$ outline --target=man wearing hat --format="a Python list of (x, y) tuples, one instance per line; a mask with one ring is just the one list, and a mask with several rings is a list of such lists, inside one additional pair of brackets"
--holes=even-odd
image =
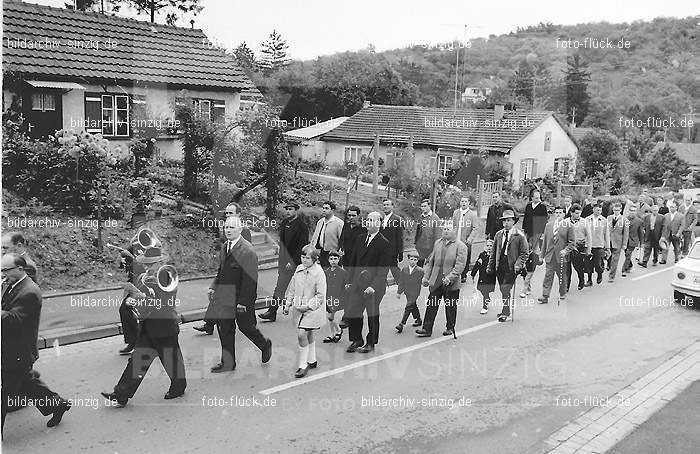
[[(120, 379), (112, 392), (101, 392), (104, 397), (117, 403), (119, 408), (125, 406), (129, 398), (132, 398), (140, 385), (155, 357), (159, 357), (164, 368), (170, 379), (170, 386), (164, 397), (167, 400), (183, 396), (187, 384), (183, 357), (178, 340), (180, 320), (175, 307), (180, 303), (176, 298), (177, 288), (166, 282), (162, 282), (158, 275), (160, 268), (168, 258), (158, 246), (146, 248), (144, 252), (136, 257), (136, 261), (147, 270), (137, 278), (135, 284), (129, 283), (122, 284), (126, 292), (133, 298), (132, 303), (138, 312), (141, 322), (134, 350)], [(170, 279), (177, 279), (171, 275)]]
[(498, 322), (505, 322), (510, 316), (510, 309), (511, 293), (516, 277), (522, 270), (528, 258), (528, 244), (524, 233), (514, 227), (517, 217), (513, 210), (506, 209), (499, 219), (503, 224), (503, 228), (496, 232), (487, 270), (487, 274), (496, 274), (503, 302), (503, 308), (498, 317)]
[(271, 305), (264, 314), (259, 315), (260, 319), (271, 322), (275, 321), (278, 308), (283, 301), (287, 288), (296, 269), (301, 263), (301, 256), (303, 247), (308, 243), (308, 227), (298, 214), (300, 207), (296, 202), (292, 202), (285, 205), (286, 217), (280, 224), (279, 230), (280, 234), (280, 243), (278, 265), (278, 274), (277, 283), (273, 293), (273, 297)]

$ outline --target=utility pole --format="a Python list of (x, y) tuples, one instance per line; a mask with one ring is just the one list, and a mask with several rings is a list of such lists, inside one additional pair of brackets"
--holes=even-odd
[(379, 134), (375, 132), (375, 135), (373, 147), (374, 151), (373, 162), (373, 179), (372, 194), (376, 194), (378, 190), (378, 180), (379, 176), (378, 172), (379, 162), (379, 155), (378, 157), (379, 149)]

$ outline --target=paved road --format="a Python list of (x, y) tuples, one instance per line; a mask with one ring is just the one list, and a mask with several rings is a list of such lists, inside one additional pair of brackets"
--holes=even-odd
[(700, 381), (696, 381), (669, 404), (640, 426), (624, 440), (614, 447), (609, 454), (635, 454), (639, 453), (652, 454), (684, 454), (697, 452), (700, 445), (700, 432), (698, 428), (700, 424)]
[[(259, 352), (238, 333), (238, 370), (227, 374), (210, 374), (207, 369), (216, 362), (219, 350), (217, 338), (195, 334), (190, 325), (183, 325), (180, 338), (187, 366), (189, 384), (186, 396), (176, 401), (163, 401), (168, 379), (156, 362), (135, 398), (123, 409), (108, 408), (98, 392), (113, 387), (126, 361), (115, 353), (122, 343), (117, 337), (45, 350), (36, 366), (51, 387), (77, 402), (58, 428), (45, 429), (45, 419), (32, 407), (8, 416), (3, 447), (8, 453), (39, 452), (50, 446), (53, 452), (215, 452), (235, 445), (236, 452), (277, 453), (299, 452), (504, 453), (539, 452), (546, 437), (591, 405), (565, 405), (569, 398), (589, 402), (611, 395), (697, 339), (700, 312), (668, 306), (670, 268), (649, 268), (612, 285), (605, 284), (573, 293), (565, 304), (536, 305), (527, 303), (517, 309), (515, 323), (495, 324), (495, 309), (486, 316), (477, 315), (479, 308), (465, 300), (458, 314), (458, 340), (440, 337), (445, 315), (439, 313), (433, 339), (416, 339), (409, 328), (400, 336), (391, 331), (401, 315), (403, 303), (391, 288), (382, 304), (381, 335), (377, 352), (366, 356), (344, 353), (347, 343), (318, 345), (319, 365), (304, 381), (292, 378), (296, 365), (296, 334), (289, 318), (261, 327), (274, 341), (273, 361), (261, 366)], [(253, 399), (270, 406), (232, 406), (236, 398)], [(382, 398), (396, 399), (384, 408), (368, 404)], [(533, 280), (535, 290), (541, 288), (542, 268)], [(473, 292), (469, 283), (462, 291), (467, 300)], [(659, 305), (665, 297), (666, 306), (648, 305), (649, 297)]]

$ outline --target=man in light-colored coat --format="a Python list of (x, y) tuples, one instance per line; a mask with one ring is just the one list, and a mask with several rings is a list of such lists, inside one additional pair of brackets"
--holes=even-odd
[(612, 206), (613, 214), (607, 217), (609, 234), (609, 247), (611, 255), (609, 262), (610, 269), (609, 274), (609, 282), (614, 282), (621, 252), (626, 249), (629, 237), (629, 223), (621, 213), (622, 209), (620, 202), (614, 202)]
[(466, 266), (465, 266), (461, 276), (462, 282), (465, 282), (469, 269), (471, 258), (472, 245), (477, 233), (478, 227), (480, 224), (479, 218), (475, 211), (470, 209), (472, 202), (469, 197), (461, 197), (460, 204), (460, 208), (454, 210), (452, 217), (452, 222), (457, 232), (457, 238), (467, 246)]
[(570, 258), (570, 254), (576, 249), (574, 228), (572, 223), (568, 219), (564, 219), (564, 211), (563, 207), (556, 207), (554, 211), (554, 219), (546, 224), (544, 231), (544, 236), (542, 250), (543, 259), (545, 263), (546, 267), (543, 285), (543, 296), (537, 300), (542, 304), (548, 303), (549, 297), (552, 287), (554, 275), (557, 275), (559, 282), (559, 289), (560, 301), (565, 299), (568, 287), (568, 267), (567, 262)]
[(466, 265), (467, 247), (464, 243), (458, 240), (456, 226), (449, 220), (444, 226), (442, 238), (436, 242), (432, 253), (425, 264), (422, 284), (430, 290), (422, 329), (415, 331), (419, 337), (431, 337), (434, 322), (441, 298), (445, 300), (446, 328), (442, 335), (454, 335), (457, 307), (459, 296), (462, 272)]
[(323, 216), (317, 223), (311, 240), (311, 244), (320, 251), (320, 257), (319, 261), (322, 267), (326, 268), (330, 266), (328, 261), (329, 253), (334, 250), (337, 251), (339, 248), (339, 241), (344, 224), (342, 220), (334, 215), (334, 211), (337, 205), (332, 201), (325, 201), (322, 206), (322, 212)]

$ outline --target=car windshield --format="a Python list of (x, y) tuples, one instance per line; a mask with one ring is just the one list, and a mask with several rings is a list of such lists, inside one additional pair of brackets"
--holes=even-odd
[(690, 252), (689, 251), (688, 257), (695, 259), (700, 259), (700, 242), (696, 242), (693, 246)]

